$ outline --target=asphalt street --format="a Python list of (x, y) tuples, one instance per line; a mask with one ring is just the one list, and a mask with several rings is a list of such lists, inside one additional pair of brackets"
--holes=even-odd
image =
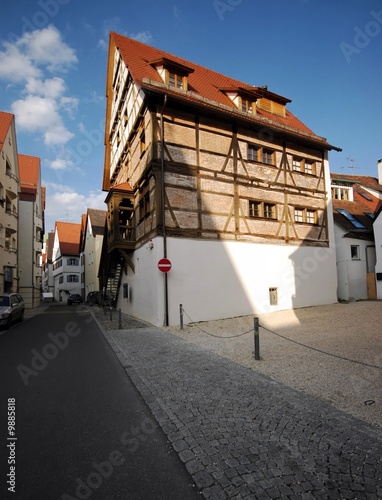
[[(0, 373), (1, 387), (0, 410), (1, 420), (0, 427), (1, 455), (0, 498), (21, 500), (126, 499), (189, 499), (200, 498), (190, 475), (132, 382), (89, 312), (67, 306), (51, 306), (44, 311), (0, 333)], [(15, 426), (12, 411), (16, 414)]]

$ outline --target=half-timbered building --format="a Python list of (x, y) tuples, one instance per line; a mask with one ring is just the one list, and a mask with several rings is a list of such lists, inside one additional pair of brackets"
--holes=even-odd
[[(122, 311), (157, 325), (177, 324), (181, 304), (185, 321), (198, 321), (238, 316), (335, 302), (337, 286), (328, 151), (338, 149), (313, 132), (288, 110), (290, 100), (263, 87), (252, 86), (115, 33), (110, 33), (107, 71), (107, 98), (103, 190), (107, 192), (107, 225), (99, 274), (101, 290), (112, 290)], [(171, 269), (166, 274), (157, 269), (160, 258), (170, 259)]]

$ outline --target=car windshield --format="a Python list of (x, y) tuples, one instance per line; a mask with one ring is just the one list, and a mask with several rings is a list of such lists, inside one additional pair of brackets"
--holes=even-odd
[(9, 306), (9, 297), (7, 296), (0, 296), (0, 306)]

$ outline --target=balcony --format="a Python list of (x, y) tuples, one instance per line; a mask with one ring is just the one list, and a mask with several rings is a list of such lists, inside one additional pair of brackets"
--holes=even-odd
[(126, 182), (117, 186), (112, 187), (106, 199), (107, 207), (107, 250), (109, 253), (116, 249), (125, 250), (134, 250), (136, 237), (135, 225), (134, 197), (132, 189)]

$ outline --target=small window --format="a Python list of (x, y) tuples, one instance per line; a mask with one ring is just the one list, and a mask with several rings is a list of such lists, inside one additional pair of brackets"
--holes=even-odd
[(294, 218), (295, 222), (311, 224), (316, 224), (317, 222), (317, 214), (316, 210), (309, 209), (303, 208), (295, 208), (294, 211)]
[(242, 111), (245, 112), (249, 113), (253, 113), (253, 102), (243, 98), (241, 99), (242, 103)]
[(269, 295), (270, 305), (278, 305), (278, 288), (274, 287), (270, 287), (272, 288), (269, 288)]
[(183, 89), (183, 77), (178, 74), (175, 73), (170, 71), (169, 74), (169, 86), (171, 86), (176, 88)]
[(251, 161), (257, 161), (258, 159), (258, 152), (259, 148), (251, 144), (248, 144), (247, 149), (247, 159)]
[(249, 203), (249, 217), (260, 218), (275, 219), (277, 218), (276, 213), (276, 206), (275, 204), (258, 201), (250, 200)]
[(295, 171), (301, 171), (302, 164), (302, 160), (298, 158), (293, 158), (292, 163), (292, 169)]
[(78, 275), (70, 274), (72, 275), (67, 275), (67, 282), (73, 283), (75, 282), (79, 282), (79, 277)]
[(262, 162), (266, 164), (273, 165), (274, 163), (274, 153), (272, 150), (264, 149), (263, 148), (262, 155)]
[(360, 258), (360, 249), (358, 245), (351, 245), (351, 259), (354, 260), (359, 260)]

